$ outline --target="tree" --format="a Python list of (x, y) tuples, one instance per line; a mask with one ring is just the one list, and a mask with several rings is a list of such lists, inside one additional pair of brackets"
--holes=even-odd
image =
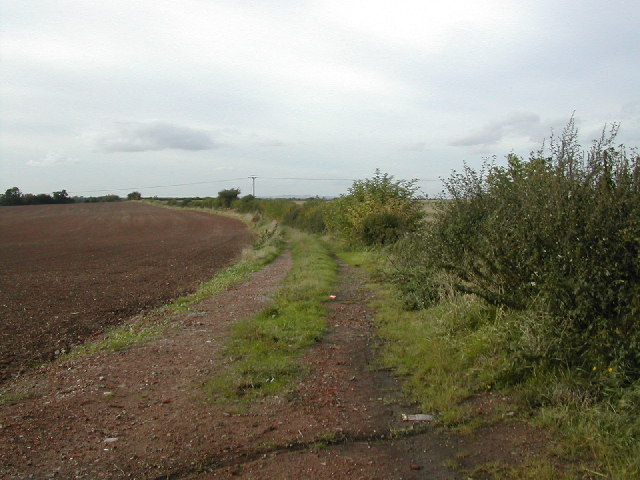
[(231, 206), (232, 202), (238, 199), (240, 193), (240, 189), (237, 188), (233, 189), (229, 189), (218, 192), (218, 197), (220, 201), (222, 207), (227, 208)]
[(63, 188), (63, 190), (55, 192), (53, 192), (53, 197), (54, 203), (72, 203), (73, 199), (69, 197), (68, 193)]
[(1, 196), (0, 200), (0, 204), (5, 206), (9, 206), (22, 205), (23, 197), (22, 193), (18, 187), (13, 187), (6, 190), (5, 194)]
[(142, 198), (141, 192), (135, 191), (128, 194), (127, 197), (128, 200), (141, 200)]

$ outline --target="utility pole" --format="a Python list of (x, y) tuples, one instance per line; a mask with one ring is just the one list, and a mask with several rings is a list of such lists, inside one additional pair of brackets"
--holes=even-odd
[(247, 177), (252, 179), (252, 196), (255, 197), (255, 181), (258, 177), (254, 175)]

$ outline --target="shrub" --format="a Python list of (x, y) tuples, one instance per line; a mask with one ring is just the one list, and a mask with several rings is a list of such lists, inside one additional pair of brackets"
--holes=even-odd
[[(367, 245), (386, 244), (394, 242), (404, 234), (408, 232), (416, 231), (421, 225), (425, 215), (420, 203), (416, 181), (394, 180), (394, 177), (376, 170), (374, 176), (370, 179), (354, 181), (347, 194), (332, 202), (325, 217), (326, 228), (347, 242)], [(382, 221), (380, 225), (375, 224)]]
[(230, 208), (232, 203), (237, 200), (240, 193), (240, 189), (234, 188), (236, 189), (228, 189), (218, 192), (218, 198), (220, 206), (226, 208)]
[(423, 264), (420, 268), (408, 266), (408, 259), (397, 258), (395, 278), (418, 275), (429, 287), (421, 292), (425, 304), (433, 301), (434, 280), (439, 270), (452, 273), (457, 291), (475, 293), (491, 303), (538, 312), (545, 323), (537, 328), (537, 334), (545, 336), (549, 349), (545, 354), (565, 364), (580, 365), (587, 369), (592, 365), (614, 365), (636, 379), (640, 374), (640, 330), (638, 323), (640, 308), (640, 160), (636, 152), (614, 144), (617, 126), (606, 132), (585, 153), (577, 142), (577, 132), (572, 118), (560, 138), (552, 138), (548, 152), (542, 149), (525, 160), (510, 154), (506, 167), (487, 163), (479, 172), (467, 167), (460, 173), (454, 173), (445, 184), (451, 201), (443, 202), (443, 209), (415, 245)]
[(365, 244), (370, 245), (379, 245), (390, 244), (398, 241), (403, 230), (403, 220), (399, 214), (392, 212), (387, 212), (375, 213), (375, 212), (366, 216), (363, 221), (362, 230), (362, 238)]
[(234, 202), (232, 206), (240, 213), (245, 213), (260, 212), (260, 201), (254, 196), (249, 194), (241, 198)]

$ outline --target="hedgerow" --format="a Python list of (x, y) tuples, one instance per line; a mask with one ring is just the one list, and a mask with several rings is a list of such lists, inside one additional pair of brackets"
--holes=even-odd
[(457, 291), (476, 294), (492, 304), (535, 312), (539, 320), (534, 333), (543, 338), (547, 346), (538, 360), (582, 367), (586, 370), (603, 365), (621, 371), (631, 380), (640, 376), (640, 160), (636, 152), (614, 144), (618, 126), (605, 131), (586, 153), (577, 141), (577, 130), (572, 118), (560, 138), (552, 138), (548, 149), (543, 148), (526, 159), (510, 154), (506, 167), (487, 162), (479, 172), (466, 166), (462, 172), (455, 173), (444, 183), (449, 199), (425, 232), (400, 244), (396, 254), (394, 277), (413, 307), (421, 307), (437, 301), (443, 271), (449, 274), (448, 279)]

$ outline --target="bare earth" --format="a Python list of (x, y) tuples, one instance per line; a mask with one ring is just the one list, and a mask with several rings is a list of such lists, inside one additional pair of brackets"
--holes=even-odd
[(48, 205), (0, 208), (0, 332), (0, 383), (24, 371), (29, 367), (52, 358), (55, 354), (82, 342), (144, 309), (164, 304), (183, 294), (194, 290), (200, 282), (207, 280), (233, 260), (249, 242), (250, 234), (243, 222), (202, 212), (172, 210), (134, 202), (113, 203)]
[[(398, 383), (387, 371), (374, 367), (375, 339), (368, 302), (372, 295), (363, 287), (364, 279), (361, 271), (342, 265), (336, 300), (329, 303), (328, 332), (324, 340), (311, 349), (302, 360), (310, 367), (310, 373), (283, 395), (252, 404), (247, 412), (239, 413), (228, 406), (207, 404), (200, 385), (225, 365), (220, 353), (233, 323), (265, 307), (290, 267), (290, 257), (285, 254), (244, 284), (203, 301), (190, 313), (172, 317), (173, 327), (162, 338), (115, 353), (102, 353), (40, 367), (7, 384), (13, 390), (33, 397), (0, 407), (0, 477), (6, 479), (49, 478), (121, 479), (202, 479), (225, 478), (277, 479), (447, 479), (468, 478), (460, 470), (490, 461), (518, 462), (544, 445), (544, 436), (513, 417), (468, 436), (439, 433), (436, 427), (422, 424), (413, 434), (397, 434), (410, 426), (401, 420), (401, 413), (416, 413), (415, 407), (403, 401)], [(486, 397), (477, 406), (487, 410), (500, 399)]]

